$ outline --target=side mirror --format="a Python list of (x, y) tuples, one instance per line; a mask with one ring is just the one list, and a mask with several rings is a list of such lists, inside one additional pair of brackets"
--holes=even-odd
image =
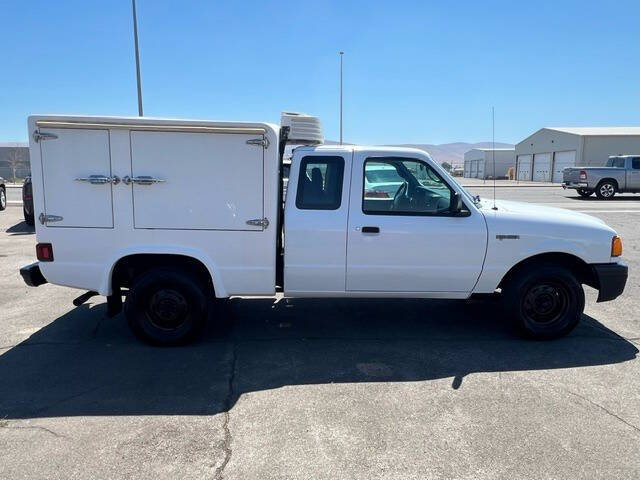
[(450, 212), (455, 216), (469, 216), (470, 212), (466, 210), (461, 194), (457, 192), (453, 192), (450, 202)]

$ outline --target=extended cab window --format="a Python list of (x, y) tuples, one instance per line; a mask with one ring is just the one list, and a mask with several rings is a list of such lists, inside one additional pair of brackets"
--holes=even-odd
[(640, 169), (640, 157), (634, 157), (632, 160), (632, 168), (635, 169)]
[(335, 156), (311, 156), (303, 158), (301, 162), (296, 201), (297, 209), (334, 210), (339, 208), (341, 204), (343, 176), (344, 172), (344, 158)]
[(449, 186), (431, 166), (418, 160), (395, 158), (376, 158), (366, 160), (364, 167), (364, 184), (362, 208), (365, 214), (409, 215), (446, 215), (450, 213), (453, 192)]
[(609, 167), (620, 168), (625, 168), (625, 158), (623, 157), (610, 157), (607, 163), (608, 168)]

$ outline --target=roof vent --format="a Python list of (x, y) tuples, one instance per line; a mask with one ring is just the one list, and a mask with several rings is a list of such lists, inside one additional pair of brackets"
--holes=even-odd
[(316, 117), (302, 113), (290, 112), (282, 112), (281, 117), (281, 126), (288, 126), (290, 129), (287, 142), (297, 144), (320, 144), (324, 143), (324, 139), (322, 127), (320, 120)]

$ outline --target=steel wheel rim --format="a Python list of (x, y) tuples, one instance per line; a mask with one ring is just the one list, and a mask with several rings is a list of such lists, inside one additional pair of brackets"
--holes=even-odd
[(607, 183), (607, 184), (602, 185), (600, 188), (600, 192), (602, 196), (606, 197), (610, 197), (614, 192), (614, 190), (613, 185)]
[(537, 326), (548, 327), (561, 320), (569, 309), (570, 299), (568, 291), (562, 284), (549, 281), (545, 281), (532, 286), (525, 294), (522, 301), (522, 309), (524, 316), (528, 322)]
[(3, 208), (7, 207), (6, 206), (6, 195), (4, 190), (2, 189), (0, 189), (0, 206)]
[(189, 307), (186, 298), (178, 291), (171, 289), (162, 289), (154, 293), (151, 297), (148, 303), (147, 316), (152, 325), (157, 328), (166, 331), (175, 331), (184, 325), (187, 319), (189, 312)]

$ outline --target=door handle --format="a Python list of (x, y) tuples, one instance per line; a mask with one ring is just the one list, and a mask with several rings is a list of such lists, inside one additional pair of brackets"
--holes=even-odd
[(139, 185), (152, 185), (158, 183), (163, 183), (167, 180), (155, 178), (150, 176), (138, 176), (132, 177), (126, 176), (121, 180), (125, 185), (129, 185), (132, 183)]
[(87, 182), (93, 185), (100, 185), (110, 183), (116, 186), (120, 182), (120, 178), (117, 176), (109, 177), (101, 175), (91, 175), (88, 177), (83, 177), (75, 178), (75, 181)]
[(361, 229), (362, 233), (380, 233), (380, 228), (376, 226), (363, 226)]

